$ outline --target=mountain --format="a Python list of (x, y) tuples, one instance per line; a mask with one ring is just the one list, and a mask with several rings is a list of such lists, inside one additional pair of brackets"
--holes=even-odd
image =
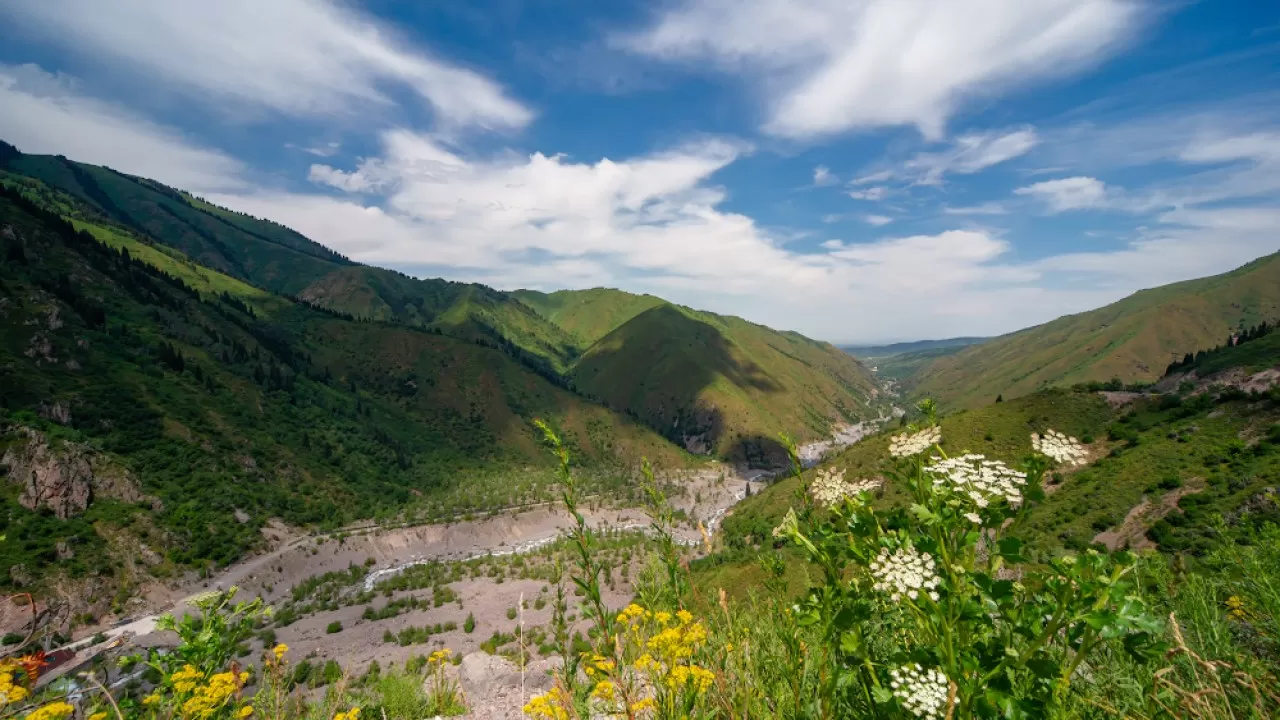
[(514, 294), (574, 338), (583, 348), (570, 373), (575, 389), (638, 418), (690, 450), (712, 453), (751, 464), (770, 465), (785, 460), (776, 435), (782, 431), (814, 437), (828, 435), (834, 423), (868, 418), (878, 415), (875, 383), (860, 363), (828, 343), (817, 342), (794, 333), (783, 333), (737, 318), (693, 310), (650, 296), (602, 288), (546, 294), (520, 290)]
[(1167, 366), (1185, 355), (1220, 345), (1233, 331), (1280, 317), (1280, 254), (1272, 254), (1224, 274), (1141, 291), (1103, 308), (1062, 318), (987, 341), (933, 361), (919, 370), (913, 394), (934, 397), (945, 407), (975, 407), (1003, 395), (1007, 400), (1046, 387), (1096, 381), (1153, 382), (1162, 376)]
[[(667, 303), (659, 298), (606, 290), (543, 294), (529, 291), (506, 293), (482, 285), (410, 277), (394, 271), (357, 264), (281, 225), (228, 210), (159, 183), (55, 156), (25, 155), (9, 145), (0, 147), (0, 177), (24, 186), (30, 194), (58, 194), (66, 200), (44, 197), (46, 203), (74, 204), (103, 223), (148, 239), (155, 247), (172, 249), (189, 261), (283, 299), (299, 301), (355, 318), (405, 326), (494, 348), (550, 382), (605, 402), (642, 420), (666, 436), (698, 448), (736, 459), (759, 458), (759, 453), (739, 450), (748, 434), (771, 447), (770, 459), (781, 459), (772, 437), (784, 430), (805, 441), (826, 434), (834, 422), (866, 418), (874, 383), (856, 360), (840, 358), (833, 347), (731, 318), (681, 309), (682, 317), (692, 317), (725, 337), (732, 362), (770, 374), (768, 383), (747, 388), (725, 379), (735, 371), (721, 360), (696, 360), (707, 370), (695, 376), (718, 389), (690, 389), (690, 378), (634, 373), (648, 358), (627, 356), (644, 345), (611, 343), (616, 352), (598, 352), (586, 366), (582, 358), (592, 347), (642, 312)], [(662, 408), (642, 407), (628, 399), (639, 395), (641, 386), (667, 389)], [(723, 430), (724, 422), (710, 423), (708, 413), (724, 415), (730, 407), (746, 413)], [(646, 329), (677, 338), (690, 327)], [(706, 421), (673, 425), (676, 418), (697, 416)]]
[(959, 337), (946, 339), (914, 341), (875, 346), (841, 346), (842, 350), (862, 359), (876, 359), (909, 353), (953, 348), (957, 349), (972, 345), (979, 344), (989, 339), (985, 337)]
[[(569, 438), (586, 483), (597, 487), (628, 483), (642, 455), (666, 469), (697, 462), (642, 425), (550, 382), (500, 350), (410, 325), (358, 319), (265, 290), (203, 265), (75, 196), (31, 179), (6, 176), (0, 184), (0, 459), (8, 481), (0, 483), (0, 585), (27, 586), (56, 577), (92, 584), (76, 590), (97, 596), (189, 568), (227, 564), (261, 542), (263, 528), (276, 517), (290, 524), (336, 528), (355, 519), (399, 515), (428, 519), (550, 498), (550, 459), (529, 423), (544, 417)], [(275, 248), (334, 263), (314, 249)]]

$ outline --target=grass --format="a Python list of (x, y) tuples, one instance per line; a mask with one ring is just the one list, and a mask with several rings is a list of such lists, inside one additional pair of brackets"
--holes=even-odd
[(930, 363), (919, 370), (920, 380), (914, 385), (917, 395), (934, 397), (947, 407), (976, 407), (1003, 395), (1006, 400), (1047, 387), (1118, 378), (1125, 382), (1157, 380), (1170, 363), (1194, 352), (1221, 345), (1233, 330), (1280, 318), (1280, 255), (1274, 254), (1259, 259), (1229, 273), (1146, 290), (1099, 309), (1062, 318), (992, 340)]

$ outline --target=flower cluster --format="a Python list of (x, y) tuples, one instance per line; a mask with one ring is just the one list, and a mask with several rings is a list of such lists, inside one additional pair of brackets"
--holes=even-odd
[(71, 716), (74, 712), (74, 707), (64, 701), (56, 701), (39, 708), (27, 715), (25, 720), (62, 720)]
[(1026, 474), (1010, 468), (1000, 461), (988, 460), (982, 454), (966, 454), (953, 458), (937, 459), (924, 470), (933, 476), (934, 488), (948, 487), (952, 491), (968, 497), (979, 508), (984, 508), (1003, 499), (1016, 508), (1022, 501), (1021, 487), (1026, 485)]
[(1051, 429), (1041, 435), (1033, 433), (1031, 437), (1033, 449), (1037, 452), (1063, 465), (1072, 466), (1084, 465), (1086, 458), (1086, 454), (1083, 447), (1077, 439)]
[(892, 456), (898, 458), (905, 458), (914, 456), (924, 452), (941, 441), (941, 427), (935, 426), (918, 431), (914, 434), (904, 433), (891, 438), (889, 451)]
[(22, 681), (24, 674), (21, 667), (16, 663), (7, 659), (0, 662), (0, 707), (12, 703), (19, 702), (29, 696), (29, 691)]
[[(565, 690), (557, 686), (552, 688), (547, 692), (541, 695), (535, 696), (522, 708), (524, 713), (533, 718), (539, 718), (545, 720), (569, 720), (571, 716), (567, 709), (573, 706), (572, 699)], [(335, 718), (335, 720), (345, 720), (342, 718)]]
[(445, 648), (432, 652), (428, 659), (428, 664), (432, 666), (441, 666), (450, 660), (453, 654), (452, 650), (448, 648)]
[(895, 603), (904, 597), (914, 600), (923, 592), (935, 601), (939, 600), (936, 588), (940, 581), (936, 568), (936, 563), (932, 555), (920, 552), (912, 547), (903, 547), (891, 553), (888, 549), (882, 549), (877, 559), (870, 564), (870, 569), (875, 580), (873, 588), (878, 591), (888, 593)]
[(938, 718), (944, 715), (948, 701), (949, 683), (945, 674), (936, 669), (923, 670), (918, 664), (912, 664), (891, 671), (891, 687), (895, 696), (900, 699), (905, 709), (919, 718)]
[[(248, 681), (248, 672), (224, 672), (212, 675), (206, 684), (194, 685), (187, 679), (182, 680), (184, 686), (193, 688), (192, 695), (182, 703), (182, 713), (184, 717), (204, 720), (212, 716)], [(188, 673), (195, 669), (189, 665), (173, 676), (175, 689), (184, 693), (189, 691), (181, 688), (177, 679), (178, 673)], [(252, 708), (247, 706), (238, 710), (237, 717), (245, 717), (252, 712)]]
[(823, 469), (818, 471), (809, 489), (811, 495), (820, 506), (829, 509), (833, 509), (841, 504), (847, 498), (852, 498), (863, 492), (871, 491), (881, 486), (881, 481), (873, 479), (856, 481), (851, 483), (844, 480), (844, 470)]
[(352, 707), (351, 709), (345, 712), (337, 712), (332, 720), (359, 720), (361, 711), (360, 707)]
[(788, 537), (798, 532), (798, 517), (793, 508), (790, 508), (779, 525), (772, 530), (772, 536), (775, 538), (783, 538)]
[(275, 662), (279, 663), (282, 662), (285, 655), (290, 648), (284, 643), (280, 643), (272, 648), (272, 655), (274, 656)]

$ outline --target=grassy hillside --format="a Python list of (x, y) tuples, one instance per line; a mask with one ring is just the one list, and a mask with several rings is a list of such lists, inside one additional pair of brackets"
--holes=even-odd
[[(60, 157), (25, 155), (10, 146), (0, 146), (0, 180), (18, 186), (114, 247), (125, 248), (203, 292), (223, 292), (210, 286), (210, 272), (241, 285), (223, 289), (267, 316), (279, 310), (269, 305), (294, 298), (354, 318), (415, 328), (497, 350), (551, 383), (611, 402), (670, 437), (681, 439), (686, 434), (670, 423), (675, 417), (709, 411), (740, 410), (747, 414), (725, 437), (718, 434), (702, 448), (736, 457), (758, 457), (760, 452), (738, 452), (738, 438), (787, 431), (807, 440), (825, 432), (833, 420), (868, 417), (867, 396), (874, 385), (861, 367), (829, 346), (734, 319), (681, 310), (726, 338), (727, 356), (769, 375), (767, 398), (761, 387), (740, 387), (724, 379), (733, 373), (719, 358), (695, 360), (708, 370), (695, 376), (707, 380), (711, 390), (691, 389), (688, 378), (631, 372), (651, 358), (621, 356), (600, 348), (587, 371), (578, 372), (579, 359), (597, 342), (643, 312), (667, 303), (657, 298), (607, 290), (545, 294), (529, 292), (504, 293), (482, 285), (412, 278), (394, 271), (360, 265), (276, 223), (227, 210), (158, 183)], [(630, 401), (640, 393), (640, 383), (662, 385), (667, 400), (681, 403), (655, 412)], [(605, 356), (617, 362), (606, 389), (596, 382)], [(626, 342), (623, 354), (646, 345)], [(654, 327), (628, 336), (665, 332)]]
[(549, 294), (530, 290), (517, 290), (511, 294), (573, 337), (579, 347), (585, 349), (639, 314), (667, 302), (652, 295), (639, 295), (606, 288), (595, 288), (581, 291), (558, 291)]
[(975, 407), (1003, 395), (1006, 400), (1047, 387), (1118, 378), (1125, 382), (1157, 380), (1169, 364), (1189, 353), (1218, 346), (1234, 329), (1280, 318), (1280, 254), (1267, 256), (1226, 274), (1173, 284), (1141, 292), (1097, 310), (1065, 317), (989, 341), (935, 361), (921, 371), (915, 393), (936, 398), (946, 407)]
[(832, 346), (791, 334), (779, 333), (738, 319), (691, 311), (663, 303), (640, 313), (595, 342), (575, 365), (571, 375), (576, 388), (612, 407), (624, 410), (689, 448), (766, 466), (783, 459), (776, 435), (783, 431), (807, 440), (829, 433), (833, 423), (874, 417), (873, 384), (864, 368)]
[[(689, 457), (641, 425), (572, 394), (527, 370), (499, 351), (424, 330), (352, 319), (273, 295), (194, 263), (171, 249), (143, 243), (132, 230), (101, 219), (76, 226), (8, 188), (0, 196), (0, 356), (0, 457), (10, 450), (15, 472), (30, 455), (56, 478), (80, 473), (93, 487), (93, 499), (83, 511), (58, 518), (40, 503), (23, 502), (25, 474), (1, 485), (0, 583), (38, 582), (41, 574), (100, 579), (134, 566), (162, 576), (185, 566), (229, 562), (260, 541), (260, 528), (273, 516), (295, 524), (335, 527), (358, 518), (404, 513), (430, 517), (547, 498), (547, 456), (529, 425), (532, 417), (546, 418), (570, 437), (591, 484), (627, 483), (641, 454), (663, 467), (684, 465)], [(58, 194), (57, 211), (76, 202)]]
[(828, 435), (834, 423), (878, 416), (880, 404), (874, 379), (860, 363), (828, 343), (817, 342), (794, 333), (779, 332), (738, 318), (693, 310), (647, 295), (637, 295), (613, 289), (596, 289), (547, 293), (523, 290), (512, 293), (578, 343), (580, 355), (571, 366), (570, 376), (575, 389), (638, 418), (684, 447), (754, 464), (772, 465), (785, 459), (776, 435), (783, 431), (805, 441)]

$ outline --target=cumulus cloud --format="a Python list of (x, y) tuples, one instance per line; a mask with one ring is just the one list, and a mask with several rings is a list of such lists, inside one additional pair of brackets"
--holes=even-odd
[(191, 98), (220, 107), (227, 102), (299, 116), (324, 116), (353, 113), (367, 114), (371, 108), (393, 104), (384, 88), (387, 83), (410, 89), (430, 105), (446, 126), (520, 127), (530, 122), (533, 112), (509, 97), (498, 84), (476, 72), (440, 60), (397, 39), (391, 29), (347, 5), (327, 0), (220, 0), (216, 2), (171, 2), (164, 0), (119, 0), (108, 4), (92, 0), (42, 0), (38, 2), (0, 2), (0, 19), (101, 62), (114, 63), (153, 82), (166, 83), (188, 92)]
[(237, 160), (217, 151), (197, 146), (172, 129), (159, 126), (125, 109), (82, 95), (75, 79), (48, 73), (34, 65), (0, 66), (0, 137), (28, 153), (61, 154), (81, 161), (109, 166), (120, 171), (156, 179), (192, 191), (224, 190), (243, 186), (243, 165)]
[(835, 177), (826, 166), (820, 165), (814, 168), (813, 177), (813, 184), (818, 187), (826, 186), (838, 182), (838, 178)]
[(1078, 176), (1047, 181), (1015, 189), (1014, 194), (1034, 197), (1044, 201), (1052, 212), (1059, 212), (1100, 207), (1107, 203), (1107, 187), (1102, 181), (1091, 177)]
[(877, 227), (886, 225), (893, 222), (893, 218), (888, 216), (872, 214), (868, 214), (863, 218), (866, 223)]
[(768, 117), (764, 130), (785, 137), (806, 138), (862, 128), (908, 124), (917, 126), (927, 138), (940, 138), (947, 120), (967, 99), (1078, 72), (1104, 59), (1131, 35), (1141, 18), (1141, 5), (1135, 0), (922, 0), (914, 3), (891, 0), (686, 0), (661, 13), (648, 29), (619, 39), (629, 49), (668, 61), (709, 62), (722, 71), (746, 75), (767, 88)]

